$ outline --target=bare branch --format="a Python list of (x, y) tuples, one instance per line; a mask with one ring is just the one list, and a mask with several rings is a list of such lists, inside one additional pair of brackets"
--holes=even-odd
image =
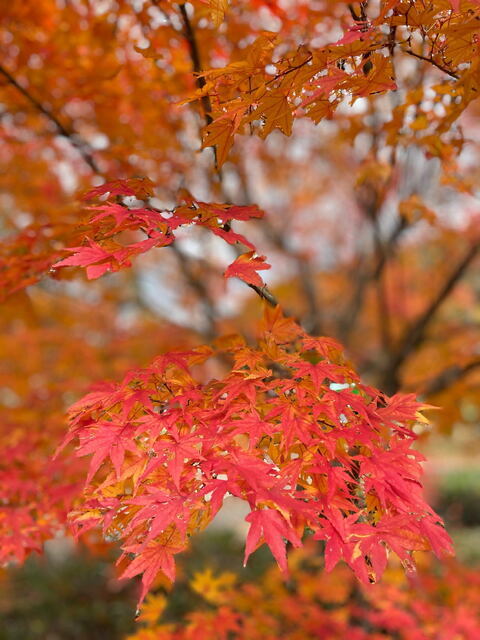
[(204, 309), (207, 325), (206, 329), (202, 332), (209, 341), (216, 335), (216, 318), (217, 314), (214, 302), (207, 287), (202, 279), (198, 277), (192, 268), (191, 260), (178, 246), (174, 241), (170, 246), (178, 261), (181, 270), (186, 280), (188, 285), (197, 295), (200, 302)]
[(388, 261), (391, 257), (398, 239), (407, 225), (406, 220), (402, 217), (400, 217), (396, 226), (381, 250), (376, 252), (376, 262), (372, 269), (364, 271), (358, 275), (356, 282), (356, 287), (351, 302), (339, 324), (339, 334), (342, 342), (347, 342), (349, 336), (354, 326), (363, 305), (367, 288), (371, 282), (379, 282)]
[(377, 217), (373, 217), (373, 227), (375, 247), (377, 258), (377, 264), (383, 265), (375, 280), (375, 287), (377, 300), (378, 314), (378, 319), (383, 350), (387, 353), (390, 351), (391, 341), (391, 332), (387, 291), (384, 278), (385, 268), (387, 262), (386, 249), (383, 245), (380, 235)]
[(316, 290), (314, 276), (309, 262), (300, 254), (290, 249), (284, 235), (275, 228), (268, 219), (262, 218), (262, 225), (269, 238), (278, 248), (286, 253), (291, 258), (295, 261), (301, 289), (308, 309), (307, 316), (304, 322), (302, 323), (309, 332), (315, 334), (322, 334), (321, 310)]

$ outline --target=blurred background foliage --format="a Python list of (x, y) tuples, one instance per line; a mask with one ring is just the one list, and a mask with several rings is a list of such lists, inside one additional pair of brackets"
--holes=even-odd
[[(99, 544), (75, 546), (63, 540), (49, 542), (47, 553), (41, 556), (33, 555), (21, 567), (12, 567), (0, 573), (0, 640), (113, 640), (123, 638), (138, 628), (135, 618), (139, 584), (138, 580), (118, 581), (115, 576), (115, 548)], [(202, 534), (193, 540), (190, 550), (182, 556), (178, 571), (178, 579), (173, 589), (168, 591), (168, 604), (163, 616), (165, 622), (178, 620), (188, 612), (203, 604), (203, 598), (188, 586), (196, 572), (202, 572), (208, 566), (214, 574), (226, 571), (238, 574), (241, 582), (255, 581), (273, 564), (271, 556), (264, 546), (255, 553), (253, 561), (243, 569), (243, 545), (231, 530), (213, 530)], [(165, 590), (166, 586), (160, 579), (157, 586), (158, 590)]]
[(85, 548), (78, 548), (74, 551), (70, 548), (54, 555), (31, 556), (22, 567), (13, 568), (3, 572), (0, 593), (0, 639), (5, 640), (73, 640), (113, 640), (134, 629), (135, 600), (136, 594), (135, 585), (116, 581), (111, 564), (111, 553), (104, 557), (93, 555)]

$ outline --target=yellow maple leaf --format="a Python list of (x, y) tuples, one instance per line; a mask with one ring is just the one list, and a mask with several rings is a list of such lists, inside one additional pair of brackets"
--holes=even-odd
[(224, 19), (227, 8), (228, 8), (229, 0), (209, 0), (210, 11), (211, 17), (215, 27), (219, 27)]
[(156, 624), (159, 619), (162, 615), (167, 605), (167, 598), (162, 594), (158, 594), (154, 595), (149, 595), (144, 603), (140, 614), (137, 619), (150, 625)]
[(190, 585), (194, 591), (198, 593), (208, 601), (214, 604), (220, 604), (226, 601), (227, 594), (236, 581), (236, 575), (230, 572), (225, 572), (215, 577), (211, 569), (206, 569), (205, 571), (195, 573)]

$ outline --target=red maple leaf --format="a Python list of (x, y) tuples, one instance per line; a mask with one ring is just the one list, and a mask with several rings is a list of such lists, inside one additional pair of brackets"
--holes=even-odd
[(179, 553), (184, 548), (151, 542), (146, 548), (141, 544), (132, 545), (124, 548), (125, 553), (119, 558), (119, 562), (124, 558), (126, 553), (134, 553), (138, 554), (121, 575), (119, 579), (130, 578), (142, 573), (142, 588), (139, 601), (140, 606), (154, 580), (160, 571), (173, 583), (175, 579), (175, 565), (174, 554)]
[(278, 511), (270, 509), (253, 510), (245, 519), (251, 524), (246, 541), (244, 564), (245, 566), (248, 558), (257, 547), (262, 536), (272, 552), (280, 568), (284, 573), (288, 572), (285, 542), (284, 538), (290, 541), (295, 547), (301, 547), (301, 540), (293, 529), (285, 520)]

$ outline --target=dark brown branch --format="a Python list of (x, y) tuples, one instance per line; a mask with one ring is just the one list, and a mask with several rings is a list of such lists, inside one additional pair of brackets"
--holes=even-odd
[(262, 287), (257, 286), (252, 284), (247, 285), (256, 292), (259, 297), (266, 301), (270, 306), (275, 307), (279, 305), (279, 304), (275, 296), (271, 292), (266, 285)]
[(354, 7), (352, 3), (349, 3), (348, 6), (349, 11), (353, 19), (357, 22), (366, 23), (368, 18), (366, 12), (369, 2), (370, 1), (367, 0), (359, 2), (360, 14), (357, 14)]
[(321, 311), (315, 284), (314, 274), (309, 261), (296, 254), (293, 254), (297, 264), (301, 287), (308, 309), (307, 316), (303, 323), (307, 331), (312, 334), (317, 335), (322, 334), (322, 326)]
[(422, 391), (422, 395), (428, 396), (440, 393), (465, 377), (472, 371), (480, 367), (480, 357), (462, 366), (458, 365), (454, 365), (448, 368), (427, 383)]
[(28, 102), (55, 126), (58, 134), (66, 138), (70, 143), (79, 153), (84, 161), (95, 173), (100, 174), (101, 172), (93, 156), (88, 144), (77, 135), (74, 131), (69, 129), (59, 120), (57, 116), (48, 109), (15, 79), (10, 72), (0, 65), (0, 74), (4, 76), (10, 85), (25, 97)]
[(445, 73), (451, 77), (458, 80), (459, 78), (458, 74), (444, 67), (438, 63), (432, 58), (416, 53), (411, 50), (407, 49), (402, 49), (403, 52), (420, 60), (427, 62), (431, 64), (441, 71)]
[(375, 284), (378, 312), (378, 319), (383, 350), (387, 353), (390, 351), (391, 341), (391, 336), (389, 310), (384, 274), (387, 257), (385, 254), (386, 250), (382, 242), (380, 235), (380, 231), (377, 218), (373, 216), (373, 228), (375, 248), (377, 257), (377, 263), (383, 266), (375, 280)]
[(398, 376), (399, 370), (405, 361), (414, 350), (422, 344), (425, 339), (427, 330), (434, 319), (440, 307), (447, 298), (477, 255), (480, 249), (480, 243), (476, 242), (469, 249), (446, 280), (437, 295), (415, 322), (412, 326), (408, 327), (404, 334), (399, 346), (389, 363), (385, 376), (384, 386), (387, 393), (392, 393), (397, 391), (399, 387), (399, 383)]
[[(196, 75), (196, 81), (197, 87), (201, 90), (205, 87), (206, 83), (205, 79), (201, 74), (203, 69), (202, 68), (201, 59), (198, 45), (194, 30), (191, 23), (186, 9), (185, 4), (180, 4), (179, 7), (184, 26), (184, 34), (188, 44), (193, 70)], [(206, 122), (208, 126), (212, 121), (211, 111), (212, 112), (210, 99), (207, 95), (203, 95), (201, 101)]]
[[(261, 219), (262, 230), (266, 233), (269, 240), (281, 250), (285, 252), (296, 261), (299, 279), (307, 305), (308, 311), (307, 317), (302, 323), (308, 332), (317, 335), (322, 334), (321, 323), (321, 313), (315, 286), (314, 275), (309, 263), (299, 254), (290, 250), (286, 243), (284, 235), (273, 226), (268, 218), (265, 217)], [(245, 204), (252, 204), (254, 200), (250, 192), (245, 171), (237, 169), (237, 174), (243, 190)]]

